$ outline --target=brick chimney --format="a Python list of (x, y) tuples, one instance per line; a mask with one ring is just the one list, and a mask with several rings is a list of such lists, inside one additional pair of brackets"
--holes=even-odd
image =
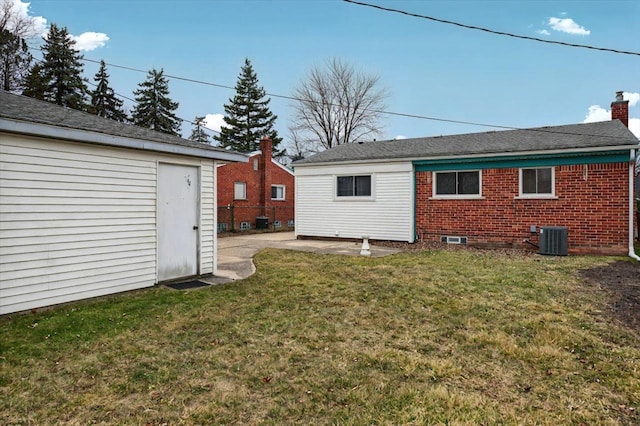
[(260, 179), (261, 189), (260, 201), (262, 208), (260, 213), (264, 216), (269, 216), (269, 208), (271, 204), (271, 172), (272, 150), (272, 140), (267, 136), (263, 136), (259, 143), (259, 147), (261, 152), (260, 159), (260, 164), (259, 168), (260, 172)]
[(267, 136), (263, 136), (259, 144), (259, 148), (262, 152), (262, 156), (265, 160), (266, 162), (267, 158), (270, 162), (272, 155), (272, 143), (271, 139)]
[(623, 100), (623, 92), (621, 91), (616, 92), (616, 97), (615, 101), (611, 103), (611, 119), (613, 120), (618, 119), (628, 128), (628, 108), (629, 100)]

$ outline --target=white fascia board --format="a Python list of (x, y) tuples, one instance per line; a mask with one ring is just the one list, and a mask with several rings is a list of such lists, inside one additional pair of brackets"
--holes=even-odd
[(5, 119), (0, 119), (0, 130), (15, 133), (69, 141), (111, 146), (140, 150), (157, 152), (234, 162), (248, 162), (248, 158), (244, 155), (239, 153), (211, 150), (160, 142), (117, 136), (77, 129), (65, 128), (39, 123), (30, 123)]

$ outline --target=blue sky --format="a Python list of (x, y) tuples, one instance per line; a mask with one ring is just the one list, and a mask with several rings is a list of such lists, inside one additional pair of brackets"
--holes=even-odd
[[(311, 67), (336, 57), (367, 73), (377, 74), (389, 94), (386, 111), (445, 119), (518, 127), (532, 127), (582, 122), (586, 119), (606, 119), (616, 91), (623, 90), (631, 101), (630, 114), (636, 135), (640, 137), (640, 56), (619, 54), (545, 44), (485, 33), (333, 0), (284, 1), (164, 0), (32, 0), (27, 13), (65, 27), (77, 38), (85, 58), (145, 70), (162, 67), (167, 74), (234, 87), (244, 59), (249, 58), (266, 93), (289, 96)], [(640, 52), (640, 1), (403, 1), (365, 0), (369, 3), (524, 36)], [(223, 106), (235, 92), (229, 89), (170, 80), (171, 98), (180, 103), (178, 115), (189, 120), (208, 114), (214, 127), (214, 114), (224, 114)], [(379, 139), (426, 136), (485, 131), (489, 128), (388, 115), (384, 117), (385, 132)], [(117, 92), (129, 97), (147, 74), (110, 67), (111, 84)], [(270, 107), (278, 117), (276, 128), (286, 143), (292, 110), (290, 100), (272, 97)], [(94, 63), (85, 64), (85, 77), (92, 78), (98, 68)], [(189, 135), (192, 126), (185, 122), (182, 133)]]

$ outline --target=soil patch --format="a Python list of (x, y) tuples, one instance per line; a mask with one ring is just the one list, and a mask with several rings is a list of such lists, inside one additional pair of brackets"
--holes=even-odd
[(640, 334), (640, 263), (636, 263), (629, 261), (617, 261), (606, 266), (580, 271), (580, 275), (589, 283), (597, 286), (609, 294), (609, 304), (611, 308), (611, 313), (615, 318), (628, 326)]

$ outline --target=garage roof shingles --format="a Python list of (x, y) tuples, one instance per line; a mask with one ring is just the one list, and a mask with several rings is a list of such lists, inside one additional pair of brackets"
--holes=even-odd
[(206, 144), (195, 142), (176, 136), (100, 117), (95, 115), (24, 96), (12, 94), (6, 91), (0, 90), (0, 118), (47, 125), (76, 130), (81, 130), (99, 133), (107, 135), (169, 144), (220, 152), (229, 152), (223, 149)]

